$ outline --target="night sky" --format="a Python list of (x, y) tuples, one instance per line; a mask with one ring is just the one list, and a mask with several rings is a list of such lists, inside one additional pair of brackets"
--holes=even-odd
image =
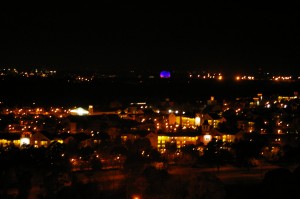
[(21, 68), (47, 66), (59, 69), (94, 70), (127, 70), (131, 69), (140, 70), (158, 70), (162, 69), (179, 70), (213, 70), (227, 73), (255, 71), (260, 67), (277, 72), (299, 72), (300, 37), (300, 20), (298, 12), (292, 11), (293, 5), (284, 8), (279, 4), (276, 9), (267, 6), (263, 7), (256, 6), (235, 7), (224, 5), (199, 6), (194, 9), (172, 9), (168, 6), (159, 6), (152, 8), (140, 7), (131, 5), (106, 8), (102, 7), (84, 6), (80, 9), (62, 9), (48, 6), (37, 8), (25, 9), (1, 8), (0, 18), (1, 31), (0, 36), (0, 67), (13, 66)]

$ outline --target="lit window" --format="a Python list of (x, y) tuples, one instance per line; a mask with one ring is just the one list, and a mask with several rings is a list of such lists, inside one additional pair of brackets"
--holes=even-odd
[(46, 141), (41, 141), (41, 145), (44, 146), (45, 146), (49, 143)]

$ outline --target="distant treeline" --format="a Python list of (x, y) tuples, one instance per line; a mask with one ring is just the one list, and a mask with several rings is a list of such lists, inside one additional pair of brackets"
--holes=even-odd
[(115, 79), (111, 78), (94, 80), (89, 82), (81, 82), (65, 79), (45, 79), (41, 78), (23, 79), (14, 78), (0, 81), (0, 99), (9, 105), (23, 105), (35, 103), (42, 105), (48, 105), (52, 106), (59, 105), (86, 105), (90, 104), (99, 105), (108, 103), (116, 100), (125, 103), (135, 101), (160, 101), (169, 98), (174, 101), (179, 102), (193, 102), (199, 100), (208, 100), (210, 96), (214, 96), (216, 100), (230, 99), (234, 99), (238, 97), (254, 97), (261, 92), (264, 96), (279, 95), (284, 95), (291, 96), (299, 89), (300, 81), (292, 82), (256, 81), (230, 81), (180, 79)]

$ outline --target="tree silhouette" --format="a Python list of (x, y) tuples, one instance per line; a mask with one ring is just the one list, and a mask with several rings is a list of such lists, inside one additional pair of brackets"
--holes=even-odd
[(255, 136), (256, 137), (253, 137), (248, 140), (240, 140), (236, 142), (232, 145), (232, 147), (234, 151), (236, 162), (238, 166), (246, 167), (246, 168), (250, 169), (251, 165), (251, 161), (252, 159), (256, 159), (260, 157), (262, 149), (265, 144), (264, 141)]
[(165, 146), (166, 151), (165, 154), (166, 157), (168, 161), (174, 161), (175, 159), (175, 154), (177, 151), (177, 147), (176, 143), (173, 143), (167, 142)]
[(152, 150), (153, 149), (149, 140), (150, 139), (144, 138), (140, 138), (135, 140), (132, 144), (128, 143), (127, 148), (128, 146), (128, 152), (126, 160), (124, 164), (124, 170), (131, 175), (136, 175), (140, 174), (143, 170), (145, 166), (145, 164), (150, 162), (150, 154)]
[(181, 160), (183, 162), (186, 164), (192, 165), (195, 164), (199, 156), (199, 154), (197, 150), (196, 151), (196, 146), (192, 144), (188, 144), (190, 145), (187, 145), (181, 148), (182, 155)]
[(206, 149), (204, 152), (204, 158), (208, 163), (216, 165), (218, 169), (218, 171), (221, 163), (221, 157), (220, 148), (223, 144), (222, 140), (218, 140), (214, 138), (207, 144)]

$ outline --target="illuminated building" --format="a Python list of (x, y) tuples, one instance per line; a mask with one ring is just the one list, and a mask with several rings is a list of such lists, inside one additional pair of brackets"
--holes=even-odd
[(187, 145), (196, 145), (200, 143), (199, 141), (200, 141), (199, 137), (202, 136), (198, 133), (165, 133), (163, 134), (159, 134), (158, 137), (157, 147), (158, 151), (162, 152), (166, 149), (166, 145), (167, 143), (176, 144), (177, 148), (178, 149), (179, 149)]
[(177, 123), (183, 127), (195, 127), (195, 117), (190, 116), (186, 115), (179, 115), (181, 116), (177, 116), (176, 119), (176, 123)]
[(168, 71), (161, 71), (160, 74), (160, 78), (170, 78), (171, 77), (171, 73)]
[(75, 109), (74, 109), (69, 112), (73, 115), (80, 115), (78, 116), (88, 115), (89, 113), (90, 112), (86, 110), (80, 107)]
[(192, 129), (196, 129), (196, 127), (201, 125), (201, 119), (199, 114), (196, 114), (196, 116), (193, 116), (185, 114), (180, 114), (176, 115), (176, 110), (175, 113), (170, 113), (168, 119), (168, 123), (165, 124), (167, 128), (170, 127), (175, 127), (175, 129), (180, 126), (183, 129), (191, 128)]
[(13, 145), (17, 147), (21, 146), (20, 145), (20, 138), (21, 138), (20, 134), (12, 133), (0, 133), (0, 145), (2, 145), (4, 147), (11, 145)]
[(89, 115), (93, 115), (94, 110), (93, 109), (93, 105), (89, 105), (88, 111), (89, 113)]
[(70, 133), (76, 133), (77, 131), (77, 123), (75, 122), (70, 122), (70, 128), (69, 126), (70, 130)]
[(176, 115), (174, 113), (170, 113), (169, 116), (169, 125), (175, 125), (176, 121)]
[(218, 140), (222, 140), (222, 142), (233, 142), (235, 140), (236, 136), (235, 135), (227, 134), (222, 134), (218, 136), (214, 136), (214, 138), (216, 138)]
[(45, 134), (40, 132), (37, 132), (33, 134), (30, 139), (30, 143), (36, 148), (43, 147), (48, 147), (51, 142), (51, 138), (50, 140)]
[(25, 145), (30, 145), (31, 144), (30, 140), (31, 140), (32, 133), (30, 132), (23, 132), (21, 135), (20, 142), (20, 146)]
[(156, 133), (144, 131), (138, 131), (134, 132), (135, 131), (128, 133), (123, 133), (121, 134), (121, 138), (124, 144), (125, 143), (128, 141), (130, 141), (132, 142), (137, 139), (144, 138), (150, 139), (149, 140), (150, 142), (152, 147), (155, 149), (158, 147), (158, 137)]
[(88, 115), (94, 116), (97, 115), (116, 115), (121, 113), (121, 110), (100, 110), (94, 109), (94, 106), (93, 105), (89, 105), (88, 110)]
[(215, 96), (211, 96), (211, 97), (208, 101), (207, 99), (207, 104), (210, 105), (216, 105), (217, 103), (217, 102), (214, 97)]
[(195, 120), (195, 124), (196, 126), (200, 126), (201, 124), (201, 119), (199, 114), (196, 114)]
[(237, 128), (240, 129), (245, 132), (250, 133), (254, 132), (255, 130), (255, 122), (252, 120), (245, 118), (241, 118), (237, 120)]
[(206, 119), (208, 123), (208, 124), (212, 126), (214, 128), (218, 128), (218, 124), (221, 122), (225, 122), (227, 120), (223, 117), (221, 117), (217, 114), (212, 113), (208, 114), (204, 114), (201, 119), (202, 119), (203, 123)]
[(203, 137), (203, 141), (204, 145), (207, 145), (212, 139), (212, 135), (206, 134), (208, 135), (204, 135)]

